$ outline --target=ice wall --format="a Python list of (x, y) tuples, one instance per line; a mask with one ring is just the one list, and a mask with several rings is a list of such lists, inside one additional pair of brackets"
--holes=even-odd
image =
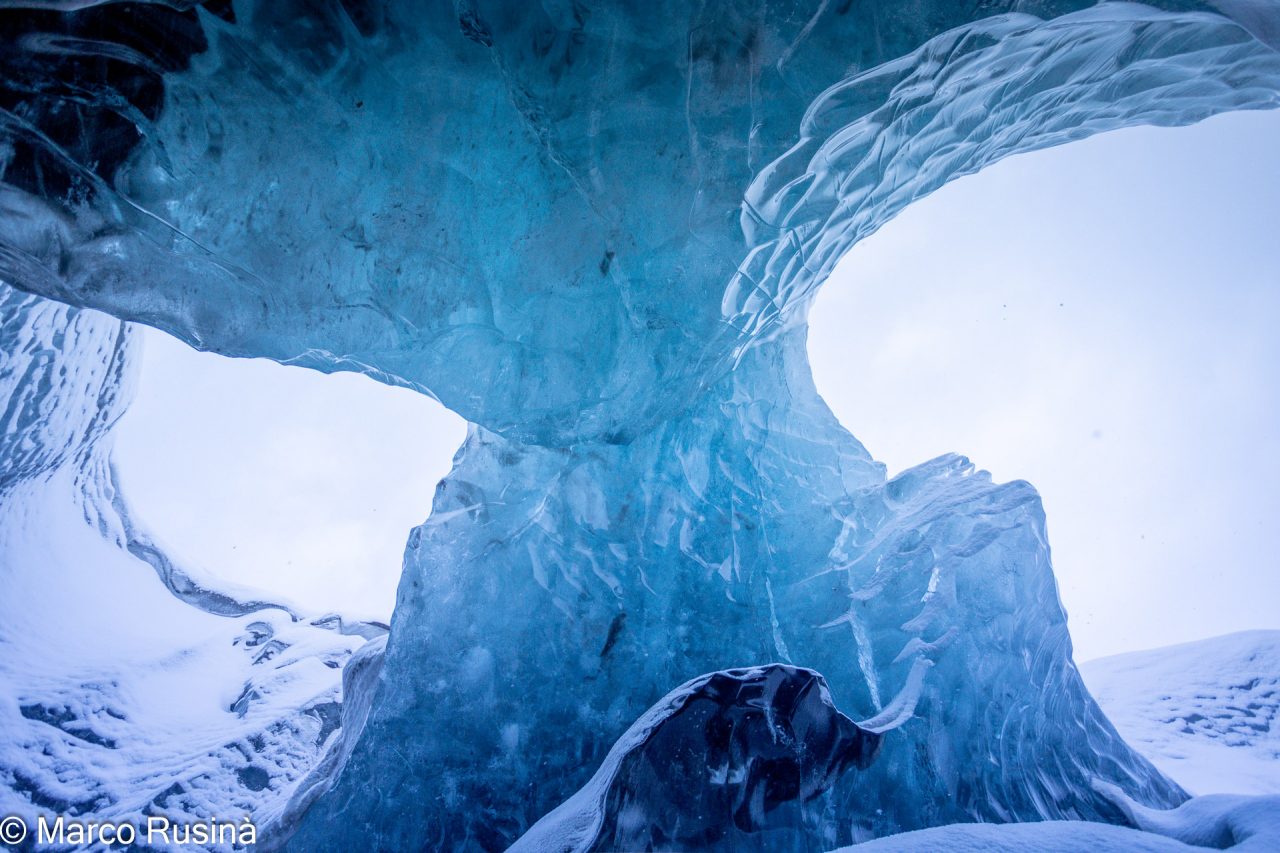
[(128, 369), (129, 330), (119, 321), (96, 312), (82, 311), (19, 291), (0, 282), (0, 425), (0, 496), (10, 494), (23, 483), (38, 480), (65, 466), (86, 468), (84, 479), (94, 485), (109, 485), (109, 478), (102, 475), (106, 454), (94, 451), (127, 405), (131, 375)]
[[(1120, 816), (1092, 787), (1093, 780), (1110, 780), (1148, 803), (1177, 804), (1182, 794), (1124, 744), (1085, 692), (1071, 661), (1069, 636), (1053, 582), (1039, 499), (1026, 483), (995, 485), (961, 458), (943, 457), (886, 482), (883, 471), (822, 405), (808, 375), (803, 335), (797, 331), (751, 351), (693, 412), (630, 444), (557, 449), (522, 446), (476, 428), (438, 493), (433, 517), (411, 536), (380, 697), (336, 790), (315, 805), (295, 843), (300, 850), (326, 844), (357, 814), (365, 817), (341, 839), (373, 834), (391, 849), (411, 848), (422, 840), (500, 850), (587, 780), (615, 737), (672, 685), (712, 669), (778, 660), (827, 673), (835, 706), (852, 718), (916, 716), (887, 735), (872, 766), (838, 783), (816, 822), (830, 848), (857, 838), (954, 821)], [(418, 812), (391, 811), (386, 792), (397, 802), (433, 804)]]
[(1081, 686), (1053, 581), (1039, 500), (1027, 484), (995, 485), (957, 456), (933, 461), (891, 480), (829, 413), (812, 387), (803, 346), (808, 300), (843, 252), (915, 198), (1003, 156), (1134, 123), (1186, 123), (1224, 109), (1274, 107), (1280, 87), (1276, 5), (1244, 1), (1150, 5), (1055, 2), (683, 3), (344, 2), (98, 7), (75, 15), (4, 11), (14, 49), (3, 53), (0, 278), (23, 290), (159, 326), (202, 348), (372, 375), (434, 395), (475, 424), (429, 520), (411, 537), (379, 694), (336, 785), (313, 806), (294, 840), (297, 849), (503, 848), (588, 778), (612, 741), (672, 686), (709, 671), (777, 660), (822, 671), (846, 714), (901, 718), (869, 770), (837, 786), (814, 831), (829, 844), (952, 820), (1124, 819), (1094, 783), (1112, 783), (1147, 805), (1173, 805), (1183, 794), (1122, 743)]

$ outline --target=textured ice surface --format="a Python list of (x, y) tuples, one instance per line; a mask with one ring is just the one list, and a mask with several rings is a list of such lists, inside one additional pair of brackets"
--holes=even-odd
[[(107, 5), (87, 13), (116, 24), (108, 62), (88, 63), (96, 30), (26, 11), (6, 59), (5, 132), (15, 149), (6, 176), (3, 274), (23, 287), (159, 326), (194, 345), (233, 355), (264, 355), (328, 369), (357, 369), (428, 390), (472, 422), (517, 438), (562, 446), (583, 439), (627, 440), (651, 429), (723, 374), (737, 351), (783, 321), (801, 322), (805, 300), (846, 248), (920, 194), (1011, 153), (1138, 122), (1185, 123), (1219, 110), (1274, 105), (1277, 55), (1238, 25), (1218, 15), (1112, 3), (1045, 22), (1026, 13), (983, 17), (1010, 7), (1051, 16), (1090, 4), (1078, 2), (815, 3), (763, 0), (730, 6), (624, 2), (436, 4), (367, 0), (344, 3), (236, 2), (234, 20), (153, 8), (132, 25)], [(1265, 21), (1272, 5), (1239, 2)], [(99, 96), (67, 92), (68, 75)]]
[(512, 853), (551, 853), (557, 851), (679, 849), (740, 850), (820, 849), (820, 834), (805, 826), (817, 811), (804, 808), (823, 794), (840, 775), (854, 767), (864, 768), (874, 759), (880, 736), (857, 726), (834, 707), (822, 677), (810, 671), (775, 664), (747, 670), (733, 670), (701, 676), (675, 690), (637, 720), (611, 749), (600, 768), (583, 789), (541, 820), (511, 848)]
[[(298, 844), (310, 846), (352, 812), (366, 814), (390, 847), (411, 846), (418, 832), (502, 847), (586, 781), (616, 735), (690, 672), (741, 662), (779, 660), (839, 674), (828, 681), (837, 707), (855, 719), (914, 712), (915, 718), (887, 735), (874, 765), (835, 784), (825, 843), (951, 821), (1118, 816), (1092, 788), (1093, 779), (1111, 780), (1152, 803), (1175, 804), (1181, 793), (1126, 747), (1086, 694), (1070, 659), (1069, 639), (1050, 570), (1039, 500), (1026, 483), (996, 485), (961, 458), (945, 457), (889, 480), (819, 402), (808, 378), (802, 338), (794, 335), (746, 354), (740, 368), (690, 415), (632, 443), (565, 450), (521, 446), (477, 428), (438, 493), (433, 517), (411, 537), (380, 699), (337, 787), (313, 809)], [(405, 802), (444, 801), (418, 825), (402, 814), (388, 817), (365, 803), (380, 790), (399, 791)], [(751, 382), (785, 376), (784, 392), (761, 393)], [(918, 701), (894, 707), (892, 699), (904, 691)]]
[(835, 421), (811, 385), (804, 346), (805, 308), (842, 253), (919, 195), (1002, 157), (1131, 123), (1187, 123), (1224, 109), (1275, 107), (1280, 86), (1276, 4), (1243, 0), (1168, 3), (974, 2), (512, 3), (242, 2), (195, 11), (104, 5), (78, 16), (6, 11), (0, 198), (0, 278), (24, 290), (158, 326), (201, 348), (371, 375), (433, 394), (475, 424), (427, 522), (412, 535), (376, 700), (333, 788), (314, 803), (293, 842), (298, 849), (501, 849), (585, 782), (611, 743), (673, 686), (701, 673), (776, 660), (820, 670), (846, 714), (898, 721), (871, 768), (837, 782), (822, 813), (805, 816), (829, 845), (945, 822), (1080, 818), (1124, 821), (1113, 788), (1149, 806), (1176, 806), (1184, 795), (1122, 741), (1087, 694), (1073, 665), (1036, 494), (1026, 483), (996, 485), (960, 457), (942, 457), (885, 482), (884, 470)]

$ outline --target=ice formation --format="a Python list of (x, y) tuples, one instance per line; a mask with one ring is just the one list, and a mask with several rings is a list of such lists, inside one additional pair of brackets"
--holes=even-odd
[(585, 788), (543, 818), (511, 848), (512, 853), (554, 851), (685, 849), (738, 851), (812, 848), (821, 835), (810, 830), (816, 812), (809, 805), (851, 767), (864, 768), (874, 759), (881, 736), (854, 723), (835, 708), (822, 677), (810, 671), (775, 664), (764, 667), (714, 673), (691, 680), (661, 700), (624, 733)]
[[(1273, 742), (1280, 631), (1255, 631), (1090, 662), (1082, 668), (1100, 703), (1130, 741), (1168, 768), (1192, 791), (1236, 791), (1241, 795), (1206, 794), (1167, 811), (1144, 809), (1118, 794), (1117, 805), (1128, 813), (1130, 827), (1065, 820), (1023, 824), (958, 824), (896, 835), (846, 851), (1029, 851), (1072, 853), (1086, 848), (1133, 851), (1188, 851), (1205, 848), (1269, 851), (1280, 845), (1280, 759)], [(688, 700), (716, 682), (717, 676), (698, 678), (664, 698), (621, 737), (589, 784), (541, 820), (513, 846), (512, 851), (570, 851), (600, 849), (800, 849), (813, 838), (788, 833), (785, 820), (770, 820), (772, 832), (734, 833), (732, 822), (693, 843), (643, 843), (649, 839), (616, 840), (617, 816), (631, 815), (630, 827), (651, 833), (654, 826), (707, 828), (696, 819), (708, 813), (733, 814), (733, 809), (711, 809), (691, 792), (731, 775), (733, 764), (705, 756), (696, 735), (692, 751), (717, 773), (689, 779), (679, 750), (670, 750), (649, 737), (656, 727), (670, 721)], [(799, 693), (795, 686), (815, 687), (821, 682), (803, 672), (775, 666), (751, 672), (726, 673), (718, 677), (731, 688), (712, 693), (719, 712), (752, 710), (780, 732), (757, 752), (801, 751), (795, 732), (807, 732), (806, 744), (815, 742), (811, 720), (839, 719), (823, 688)], [(676, 782), (682, 795), (674, 803), (652, 794), (654, 775), (627, 771), (626, 761), (647, 769), (665, 761), (679, 769), (661, 774), (658, 784)], [(735, 739), (741, 746), (729, 755), (740, 767), (765, 758), (752, 753), (749, 737)], [(620, 793), (639, 801), (639, 809), (607, 805), (605, 799)], [(777, 770), (768, 766), (736, 776), (743, 783)], [(861, 770), (875, 757), (873, 750), (859, 750)], [(706, 726), (704, 732), (725, 738), (725, 727)], [(790, 702), (779, 687), (807, 699), (802, 703)], [(789, 710), (775, 718), (775, 704)], [(828, 774), (816, 773), (812, 777), (821, 784)], [(744, 696), (742, 684), (755, 688)]]
[[(375, 0), (109, 4), (69, 13), (25, 10), (3, 3), (0, 106), (0, 280), (33, 295), (159, 327), (200, 348), (333, 370), (357, 370), (434, 395), (474, 424), (427, 522), (410, 537), (391, 636), (341, 750), (285, 809), (296, 849), (503, 849), (586, 782), (618, 736), (673, 687), (703, 673), (777, 661), (824, 673), (836, 708), (896, 725), (867, 769), (840, 778), (805, 820), (811, 844), (830, 846), (954, 821), (1135, 820), (1120, 801), (1171, 808), (1186, 795), (1125, 744), (1082, 686), (1055, 588), (1039, 499), (1027, 483), (995, 484), (959, 456), (942, 457), (886, 481), (885, 471), (831, 416), (812, 385), (804, 346), (808, 301), (842, 254), (917, 197), (1004, 156), (1131, 124), (1185, 124), (1221, 110), (1276, 106), (1280, 87), (1280, 9), (1262, 0), (1158, 3), (748, 0), (737, 4), (466, 0), (429, 4)], [(92, 422), (89, 398), (54, 386), (47, 399)], [(22, 441), (6, 448), (5, 464), (33, 465)], [(100, 463), (78, 470), (99, 489), (110, 483)], [(18, 431), (58, 426), (18, 416)]]

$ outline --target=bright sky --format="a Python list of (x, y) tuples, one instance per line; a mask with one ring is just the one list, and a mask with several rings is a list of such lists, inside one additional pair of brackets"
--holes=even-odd
[[(917, 204), (851, 252), (817, 301), (810, 344), (819, 388), (842, 420), (893, 473), (954, 449), (1004, 480), (1028, 479), (1044, 496), (1057, 573), (1080, 660), (1249, 628), (1280, 627), (1280, 522), (1280, 333), (1280, 113), (1222, 116), (1190, 129), (1134, 129), (1012, 159), (952, 184)], [(197, 353), (159, 333), (148, 331), (139, 394), (117, 433), (117, 461), (126, 494), (141, 520), (188, 565), (229, 582), (251, 586), (306, 608), (386, 621), (394, 601), (403, 546), (411, 528), (427, 517), (433, 492), (465, 434), (462, 421), (425, 397), (350, 374), (327, 376), (301, 369)]]
[(351, 617), (387, 622), (394, 604), (404, 546), (411, 530), (428, 516), (436, 484), (450, 469), (452, 456), (466, 435), (463, 420), (425, 396), (350, 373), (330, 375), (259, 359), (231, 359), (196, 351), (162, 333), (146, 328), (138, 394), (117, 430), (115, 460), (125, 496), (141, 522), (183, 564), (212, 577), (265, 591), (276, 601), (290, 601), (311, 613), (340, 612)]
[(921, 200), (851, 252), (821, 293), (811, 314), (810, 348), (818, 387), (843, 423), (894, 473), (948, 451), (962, 452), (1000, 481), (1028, 479), (1043, 495), (1055, 568), (1079, 660), (1247, 629), (1280, 627), (1280, 248), (1280, 116), (1279, 112), (1223, 115), (1191, 128), (1126, 130), (1004, 161)]

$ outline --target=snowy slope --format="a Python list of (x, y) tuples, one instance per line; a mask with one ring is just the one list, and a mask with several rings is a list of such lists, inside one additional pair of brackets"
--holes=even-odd
[(936, 851), (998, 853), (1075, 853), (1082, 850), (1170, 853), (1216, 848), (1271, 853), (1280, 849), (1280, 631), (1250, 631), (1170, 647), (1119, 655), (1085, 663), (1080, 668), (1087, 685), (1123, 736), (1162, 770), (1196, 796), (1177, 810), (1163, 812), (1140, 807), (1116, 793), (1116, 801), (1144, 831), (1095, 823), (1063, 822), (953, 825), (888, 837), (844, 849), (841, 853), (930, 853)]
[(1119, 655), (1084, 663), (1080, 668), (1088, 687), (1122, 735), (1160, 769), (1191, 793), (1280, 794), (1280, 631), (1250, 631), (1165, 648)]
[(1225, 795), (1212, 795), (1193, 799), (1176, 810), (1153, 814), (1144, 811), (1131, 815), (1142, 830), (1104, 824), (1072, 821), (1011, 824), (958, 824), (886, 837), (843, 849), (835, 853), (1080, 853), (1086, 851), (1110, 853), (1202, 853), (1206, 849), (1228, 849), (1242, 853), (1273, 853), (1280, 848), (1280, 796), (1256, 797)]
[(79, 492), (75, 469), (66, 465), (45, 478), (19, 484), (0, 501), (0, 725), (0, 814), (80, 816), (84, 819), (139, 821), (144, 815), (162, 815), (178, 820), (254, 817), (260, 827), (283, 808), (295, 784), (316, 764), (340, 722), (341, 666), (365, 640), (294, 619), (281, 608), (266, 608), (235, 616), (212, 615), (178, 599), (159, 581), (154, 568), (125, 549), (121, 523), (107, 502)]
[(110, 465), (111, 429), (130, 396), (130, 333), (112, 318), (19, 293), (0, 284), (0, 815), (18, 815), (30, 825), (35, 817), (138, 823), (143, 816), (164, 816), (182, 825), (197, 820), (240, 821), (249, 815), (265, 835), (303, 779), (340, 737), (343, 665), (377, 628), (345, 625), (338, 616), (307, 619), (236, 588), (210, 589), (132, 522)]

